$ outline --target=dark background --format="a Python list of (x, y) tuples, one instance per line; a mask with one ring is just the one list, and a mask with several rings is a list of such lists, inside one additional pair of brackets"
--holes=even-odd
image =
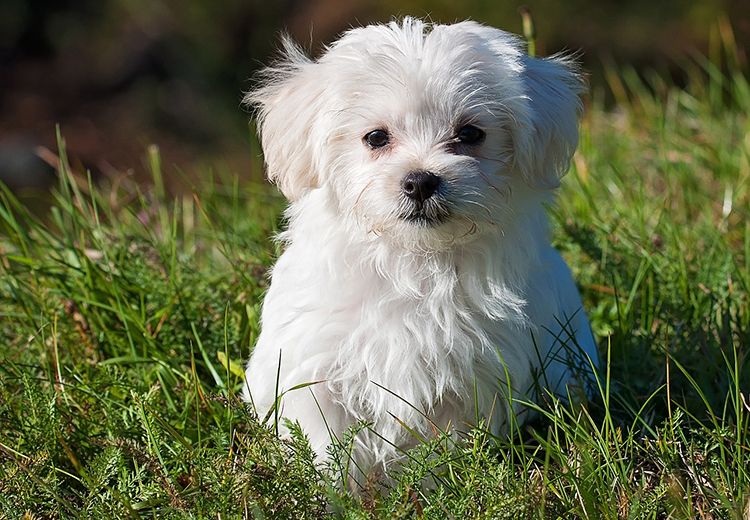
[[(445, 23), (470, 18), (514, 32), (521, 33), (520, 3), (507, 1), (402, 0), (377, 2), (332, 0), (295, 1), (224, 0), (216, 3), (206, 0), (79, 0), (0, 0), (0, 179), (20, 194), (47, 186), (53, 178), (52, 169), (39, 158), (39, 146), (55, 150), (55, 124), (60, 124), (74, 167), (98, 177), (132, 171), (138, 177), (144, 170), (145, 147), (152, 142), (160, 145), (165, 171), (199, 176), (210, 167), (250, 176), (259, 175), (257, 146), (252, 147), (247, 112), (239, 105), (243, 90), (249, 89), (253, 73), (273, 52), (283, 28), (314, 54), (348, 27), (410, 14)], [(579, 50), (594, 92), (606, 102), (608, 97), (603, 64), (632, 67), (641, 74), (652, 70), (680, 84), (682, 63), (692, 56), (709, 53), (721, 23), (730, 23), (741, 51), (750, 43), (750, 1), (607, 0), (527, 1), (536, 22), (539, 54), (547, 54), (562, 50)]]

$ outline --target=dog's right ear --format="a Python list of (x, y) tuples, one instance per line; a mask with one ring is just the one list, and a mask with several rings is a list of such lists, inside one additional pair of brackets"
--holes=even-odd
[(306, 192), (318, 186), (320, 180), (318, 162), (312, 140), (325, 137), (316, 135), (315, 126), (316, 115), (323, 112), (323, 88), (325, 84), (318, 75), (318, 65), (308, 57), (287, 35), (282, 37), (282, 58), (275, 64), (261, 71), (259, 86), (246, 94), (242, 102), (255, 108), (259, 133), (269, 180), (277, 184), (282, 193), (291, 201), (297, 200)]

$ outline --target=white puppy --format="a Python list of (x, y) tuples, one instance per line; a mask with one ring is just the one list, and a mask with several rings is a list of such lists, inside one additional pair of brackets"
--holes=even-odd
[(525, 55), (523, 43), (511, 34), (472, 22), (436, 26), (409, 17), (402, 21), (350, 30), (313, 61), (287, 40), (283, 60), (267, 69), (261, 86), (247, 95), (246, 102), (255, 106), (268, 174), (289, 200), (288, 228), (280, 237), (286, 247), (275, 266), (262, 314), (262, 331), (246, 371), (246, 396), (262, 417), (278, 403), (274, 416), (299, 421), (319, 456), (324, 457), (331, 440), (362, 420), (370, 426), (356, 435), (352, 457), (361, 471), (383, 470), (421, 435), (431, 437), (435, 427), (465, 429), (482, 417), (493, 434), (507, 431), (509, 420), (524, 408), (517, 402), (532, 399), (543, 389), (565, 396), (597, 362), (596, 347), (571, 273), (549, 242), (545, 204), (550, 202), (577, 144), (577, 121), (583, 84), (573, 65), (564, 58), (535, 59)]

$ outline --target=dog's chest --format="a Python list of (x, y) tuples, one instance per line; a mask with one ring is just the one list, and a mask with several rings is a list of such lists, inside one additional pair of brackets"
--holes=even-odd
[[(353, 418), (395, 427), (393, 415), (410, 424), (424, 423), (424, 416), (457, 422), (474, 419), (474, 411), (495, 409), (493, 404), (506, 373), (517, 374), (522, 362), (523, 336), (512, 309), (520, 301), (486, 266), (481, 257), (468, 257), (472, 263), (457, 265), (454, 255), (412, 258), (371, 252), (366, 255), (361, 249), (339, 245), (335, 237), (327, 248), (312, 248), (303, 241), (297, 241), (282, 257), (275, 268), (272, 286), (264, 307), (264, 332), (279, 345), (287, 347), (283, 355), (289, 371), (287, 387), (310, 381), (325, 381), (332, 401)], [(308, 263), (301, 270), (299, 262), (302, 257)]]
[[(348, 410), (358, 410), (360, 417), (370, 420), (395, 415), (404, 420), (425, 413), (431, 416), (445, 415), (444, 407), (473, 409), (469, 402), (473, 385), (489, 371), (495, 377), (502, 375), (491, 367), (500, 366), (494, 361), (497, 357), (490, 345), (504, 342), (503, 324), (495, 321), (478, 318), (482, 314), (470, 305), (458, 282), (437, 284), (432, 280), (425, 280), (420, 290), (423, 295), (405, 294), (393, 286), (392, 281), (372, 277), (359, 280), (363, 287), (351, 287), (339, 295), (348, 294), (350, 299), (346, 307), (352, 311), (352, 326), (340, 339), (335, 362), (327, 376), (330, 387)], [(337, 305), (344, 303), (339, 297)]]

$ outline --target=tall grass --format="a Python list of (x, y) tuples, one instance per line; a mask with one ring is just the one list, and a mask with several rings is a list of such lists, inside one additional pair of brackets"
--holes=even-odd
[(551, 208), (555, 243), (573, 267), (605, 361), (598, 398), (579, 407), (547, 399), (538, 407), (539, 419), (507, 438), (491, 439), (479, 426), (458, 443), (439, 435), (410, 452), (390, 488), (371, 483), (356, 496), (342, 489), (335, 472), (315, 466), (302, 432), (282, 442), (238, 401), (242, 369), (258, 331), (258, 313), (267, 282), (265, 272), (278, 252), (269, 237), (278, 229), (283, 202), (272, 188), (226, 175), (210, 175), (183, 195), (167, 194), (157, 148), (149, 149), (145, 158), (154, 183), (143, 188), (122, 177), (94, 184), (85, 172), (71, 170), (60, 138), (59, 183), (49, 215), (35, 217), (5, 189), (0, 200), (0, 517), (53, 518), (319, 518), (329, 515), (350, 518), (743, 518), (750, 516), (750, 290), (750, 84), (727, 23), (718, 24), (709, 58), (695, 57), (683, 64), (688, 87), (678, 90), (664, 77), (612, 66), (607, 75), (617, 106), (605, 108), (596, 92), (588, 102), (579, 150), (556, 207)]

